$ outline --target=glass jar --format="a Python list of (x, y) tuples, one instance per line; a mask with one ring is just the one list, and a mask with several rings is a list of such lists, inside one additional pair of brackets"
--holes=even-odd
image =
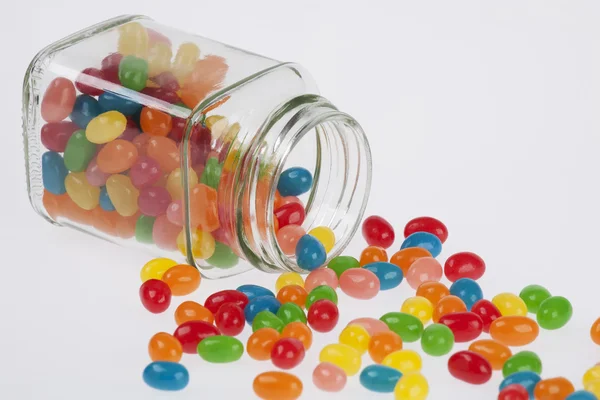
[[(340, 254), (358, 228), (367, 202), (371, 178), (371, 158), (368, 142), (359, 124), (320, 95), (308, 72), (296, 64), (284, 63), (160, 25), (144, 16), (122, 16), (86, 29), (44, 48), (32, 61), (25, 76), (23, 92), (23, 120), (29, 196), (34, 209), (51, 223), (68, 226), (116, 243), (137, 246), (159, 255), (197, 266), (205, 277), (216, 278), (235, 274), (254, 267), (264, 271), (300, 271), (293, 254), (284, 254), (277, 240), (278, 219), (273, 213), (288, 201), (303, 204), (305, 218), (300, 222), (306, 233), (316, 226), (328, 226), (336, 236), (335, 246), (327, 254), (328, 259)], [(311, 171), (313, 180), (309, 192), (298, 198), (283, 198), (276, 189), (283, 170), (296, 165)]]

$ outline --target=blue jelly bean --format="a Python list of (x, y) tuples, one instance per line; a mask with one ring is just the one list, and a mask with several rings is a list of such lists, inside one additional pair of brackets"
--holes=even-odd
[(499, 389), (500, 391), (509, 385), (514, 384), (518, 384), (523, 386), (529, 393), (530, 399), (534, 399), (534, 390), (537, 383), (541, 380), (540, 376), (536, 373), (531, 371), (521, 371), (512, 374), (505, 378), (501, 383)]
[(463, 300), (469, 311), (475, 303), (483, 298), (483, 294), (482, 290), (480, 286), (476, 281), (469, 278), (461, 278), (456, 281), (451, 285), (449, 290), (450, 294), (458, 297)]
[(114, 93), (109, 92), (105, 92), (99, 96), (98, 101), (103, 111), (110, 111), (112, 110), (117, 111), (127, 116), (133, 115), (142, 110), (142, 105), (125, 97)]
[(322, 266), (326, 262), (327, 256), (326, 250), (321, 242), (311, 235), (304, 235), (298, 240), (295, 252), (297, 265), (301, 268), (305, 270), (311, 271)]
[(99, 204), (101, 208), (107, 211), (115, 211), (115, 208), (107, 192), (107, 191), (106, 187), (102, 187), (99, 198)]
[(184, 389), (189, 384), (189, 374), (186, 368), (182, 365), (178, 363), (159, 361), (150, 363), (143, 371), (143, 379), (146, 384), (151, 387), (159, 390), (170, 391), (175, 391)]
[(432, 257), (437, 257), (441, 253), (442, 249), (442, 243), (438, 237), (430, 233), (426, 232), (415, 232), (407, 237), (403, 242), (401, 246), (401, 249), (416, 247), (420, 247), (425, 249), (431, 253)]
[(388, 290), (399, 286), (403, 279), (403, 273), (401, 269), (397, 266), (388, 262), (374, 262), (364, 266), (364, 269), (370, 270), (372, 272), (377, 276), (380, 282), (380, 290)]
[(98, 102), (94, 97), (84, 94), (77, 97), (70, 115), (71, 120), (75, 123), (81, 128), (85, 129), (90, 121), (94, 118), (102, 113), (103, 111)]
[(370, 365), (364, 368), (360, 375), (360, 383), (367, 389), (374, 392), (385, 393), (389, 393), (393, 392), (398, 380), (402, 377), (402, 373), (397, 369), (386, 366), (376, 364), (374, 365)]
[(256, 315), (260, 312), (266, 310), (276, 314), (282, 304), (274, 296), (270, 295), (265, 295), (256, 297), (249, 301), (247, 305), (244, 310), (245, 320), (251, 325)]
[(311, 189), (312, 183), (312, 174), (307, 169), (299, 167), (295, 167), (284, 170), (281, 174), (278, 183), (277, 188), (281, 196), (298, 196), (307, 192)]
[(58, 152), (48, 151), (42, 155), (42, 177), (44, 188), (51, 193), (58, 195), (64, 194), (66, 190), (64, 181), (69, 172), (64, 163), (63, 157)]
[(249, 284), (239, 286), (236, 290), (242, 292), (248, 297), (249, 301), (257, 297), (264, 296), (270, 296), (275, 297), (275, 294), (270, 290), (261, 286)]
[(582, 390), (571, 393), (565, 400), (598, 400), (596, 396), (592, 393), (587, 391)]

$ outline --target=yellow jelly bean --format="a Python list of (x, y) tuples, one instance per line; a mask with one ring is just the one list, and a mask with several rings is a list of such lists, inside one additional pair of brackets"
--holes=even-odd
[(156, 279), (161, 280), (165, 272), (174, 266), (179, 264), (177, 262), (168, 258), (156, 258), (147, 262), (143, 267), (141, 271), (140, 275), (142, 282), (144, 282), (150, 279)]
[(72, 172), (67, 175), (64, 181), (67, 193), (76, 205), (85, 210), (92, 210), (99, 205), (100, 188), (90, 185), (87, 180), (85, 172)]
[(148, 60), (148, 72), (149, 76), (155, 76), (159, 74), (170, 70), (171, 66), (172, 51), (170, 46), (168, 44), (161, 42), (157, 42), (149, 49)]
[(120, 27), (119, 31), (118, 52), (124, 56), (131, 55), (142, 58), (147, 58), (149, 38), (146, 28), (137, 22), (131, 22)]
[(223, 116), (217, 115), (211, 115), (205, 119), (205, 125), (207, 128), (212, 130), (212, 126), (218, 121), (224, 118)]
[(321, 351), (319, 357), (320, 362), (328, 362), (333, 364), (344, 370), (344, 371), (348, 376), (352, 376), (359, 372), (361, 367), (361, 357), (359, 352), (354, 348), (344, 344), (331, 344), (324, 347)]
[(341, 344), (345, 344), (357, 350), (362, 356), (368, 349), (370, 338), (369, 332), (361, 325), (350, 325), (345, 328), (341, 332), (339, 337), (339, 341)]
[(195, 64), (198, 60), (200, 56), (200, 50), (196, 44), (188, 42), (181, 44), (176, 54), (173, 64), (173, 73), (182, 84), (186, 76), (192, 71)]
[[(192, 254), (195, 259), (208, 259), (214, 254), (216, 246), (215, 240), (211, 234), (197, 229), (192, 235), (191, 242), (192, 250)], [(185, 237), (185, 232), (181, 231), (177, 238), (177, 247), (184, 256), (187, 256), (187, 253)]]
[(320, 226), (309, 230), (308, 234), (314, 237), (322, 243), (327, 253), (329, 253), (333, 248), (335, 244), (335, 236), (334, 232), (329, 228), (324, 226)]
[(424, 400), (427, 398), (429, 390), (429, 386), (425, 377), (419, 373), (410, 373), (402, 376), (396, 385), (394, 390), (395, 400)]
[(492, 303), (496, 306), (503, 316), (527, 316), (528, 309), (526, 303), (518, 296), (514, 294), (510, 293), (502, 293), (497, 295), (492, 298)]
[[(182, 174), (180, 168), (175, 168), (169, 175), (166, 184), (166, 188), (170, 194), (173, 200), (181, 199), (183, 196), (183, 188), (182, 184), (183, 180)], [(188, 170), (188, 187), (192, 187), (198, 183), (198, 177), (195, 171), (191, 167)]]
[(600, 380), (595, 380), (597, 381), (589, 382), (586, 386), (585, 384), (584, 389), (592, 393), (598, 398), (600, 398)]
[(419, 296), (415, 296), (406, 299), (403, 303), (401, 308), (401, 312), (413, 315), (419, 319), (425, 324), (431, 320), (433, 312), (433, 305), (427, 298)]
[(139, 191), (132, 183), (129, 177), (121, 174), (114, 174), (107, 179), (106, 188), (110, 199), (117, 212), (122, 216), (127, 217), (135, 215), (138, 210), (138, 203)]
[(412, 350), (399, 350), (389, 354), (383, 359), (382, 364), (383, 365), (394, 368), (400, 371), (404, 374), (415, 372), (419, 372), (422, 367), (422, 360), (420, 355), (416, 352)]
[(97, 116), (90, 121), (86, 129), (86, 137), (90, 142), (98, 144), (107, 143), (117, 138), (125, 131), (127, 124), (127, 119), (123, 114), (117, 111), (108, 111)]
[(281, 274), (278, 278), (276, 282), (276, 294), (284, 287), (290, 285), (296, 285), (304, 287), (304, 281), (303, 277), (299, 274), (295, 272), (287, 272)]
[(600, 381), (600, 366), (596, 365), (587, 370), (583, 376), (583, 380), (582, 378), (584, 388), (585, 387), (590, 383), (596, 381)]

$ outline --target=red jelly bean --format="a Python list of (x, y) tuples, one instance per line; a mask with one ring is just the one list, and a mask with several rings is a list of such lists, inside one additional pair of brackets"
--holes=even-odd
[(305, 218), (305, 211), (302, 205), (295, 203), (291, 203), (280, 207), (274, 213), (278, 221), (280, 229), (288, 225), (302, 225)]
[(440, 317), (439, 322), (448, 326), (452, 331), (455, 338), (455, 342), (468, 342), (475, 339), (481, 335), (483, 328), (483, 321), (478, 315), (472, 312), (458, 312), (444, 315)]
[(215, 293), (209, 296), (206, 300), (204, 306), (212, 312), (216, 314), (222, 305), (228, 303), (234, 303), (244, 310), (249, 301), (247, 296), (243, 293), (239, 291), (235, 290), (224, 290)]
[(168, 285), (161, 280), (151, 279), (143, 283), (140, 288), (139, 293), (141, 301), (144, 307), (149, 311), (156, 314), (161, 313), (167, 310), (171, 301), (171, 291)]
[[(85, 68), (80, 74), (75, 83), (76, 88), (82, 93), (92, 96), (98, 96), (102, 94), (104, 90), (96, 86), (102, 86), (100, 80), (104, 80), (104, 73), (102, 70), (95, 68)], [(89, 85), (82, 82), (85, 80), (98, 80), (95, 86)]]
[(502, 316), (501, 313), (495, 305), (491, 301), (484, 299), (478, 301), (472, 306), (471, 311), (476, 314), (482, 319), (483, 323), (483, 332), (489, 333), (491, 323)]
[(307, 318), (310, 327), (319, 332), (329, 332), (334, 329), (339, 319), (339, 311), (336, 305), (332, 301), (325, 299), (321, 299), (312, 304), (308, 311)]
[(404, 233), (405, 238), (412, 234), (416, 232), (428, 232), (438, 237), (443, 244), (448, 238), (448, 231), (446, 226), (440, 221), (434, 218), (430, 217), (418, 217), (408, 222), (405, 228)]
[(370, 216), (363, 221), (362, 228), (362, 235), (370, 246), (376, 246), (384, 248), (389, 248), (393, 243), (395, 239), (395, 233), (393, 228), (389, 222), (379, 216)]
[(180, 91), (180, 86), (176, 77), (170, 72), (164, 72), (151, 78), (151, 80), (162, 88), (174, 92)]
[(172, 104), (176, 104), (182, 101), (175, 91), (170, 91), (164, 88), (159, 88), (145, 87), (141, 92), (141, 93), (149, 96), (166, 102)]
[(274, 343), (271, 353), (271, 360), (276, 367), (283, 369), (292, 369), (301, 363), (305, 356), (305, 349), (303, 343), (299, 340), (295, 338), (283, 338)]
[(476, 385), (483, 384), (489, 381), (492, 375), (492, 369), (490, 363), (483, 357), (477, 353), (469, 351), (459, 351), (451, 356), (448, 361), (448, 368), (451, 375), (460, 380)]
[(451, 255), (446, 261), (444, 267), (444, 272), (447, 278), (452, 282), (462, 278), (468, 278), (476, 280), (482, 277), (485, 272), (486, 268), (484, 260), (476, 254), (471, 252), (461, 252)]
[(49, 150), (57, 152), (64, 152), (68, 141), (72, 135), (76, 130), (80, 129), (78, 125), (70, 121), (62, 121), (60, 122), (48, 123), (43, 126), (41, 130), (41, 142)]
[(44, 94), (41, 104), (41, 117), (47, 122), (59, 122), (68, 117), (72, 110), (76, 99), (76, 91), (72, 82), (65, 78), (59, 77), (51, 81)]
[(215, 315), (215, 323), (223, 335), (236, 336), (243, 331), (245, 324), (245, 318), (244, 313), (241, 307), (234, 303), (226, 303), (221, 306)]
[(121, 84), (118, 75), (119, 65), (123, 57), (120, 53), (112, 53), (107, 56), (102, 60), (101, 65), (101, 69), (103, 73), (104, 78), (109, 81), (116, 84)]
[(502, 390), (500, 392), (498, 396), (498, 400), (529, 400), (529, 394), (527, 390), (522, 385), (518, 384), (512, 384), (507, 386)]
[(197, 354), (197, 347), (200, 342), (207, 337), (220, 335), (218, 328), (208, 322), (197, 320), (191, 320), (193, 321), (188, 321), (178, 326), (173, 335), (182, 344), (183, 352), (191, 354)]

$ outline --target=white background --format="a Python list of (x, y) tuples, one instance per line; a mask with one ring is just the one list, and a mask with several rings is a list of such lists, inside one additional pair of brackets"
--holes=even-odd
[[(383, 214), (401, 232), (405, 221), (422, 214), (435, 216), (447, 223), (451, 234), (440, 260), (459, 250), (475, 250), (487, 260), (488, 272), (480, 281), (488, 299), (502, 291), (518, 292), (527, 284), (538, 283), (571, 300), (576, 313), (563, 331), (544, 331), (530, 348), (542, 355), (545, 377), (565, 375), (580, 388), (582, 372), (600, 360), (600, 350), (589, 340), (589, 326), (599, 315), (598, 291), (600, 276), (596, 255), (600, 237), (599, 145), (600, 111), (600, 4), (596, 1), (362, 1), (152, 1), (148, 0), (60, 1), (27, 0), (4, 5), (0, 18), (2, 48), (0, 244), (0, 399), (254, 399), (250, 384), (257, 373), (273, 368), (269, 362), (258, 363), (246, 357), (232, 365), (210, 365), (188, 355), (183, 362), (190, 369), (191, 385), (180, 394), (160, 393), (145, 387), (140, 376), (147, 362), (146, 341), (157, 331), (173, 332), (172, 310), (158, 317), (145, 312), (138, 300), (139, 270), (148, 256), (48, 224), (33, 212), (27, 200), (21, 134), (21, 82), (28, 63), (41, 47), (89, 25), (123, 13), (143, 13), (164, 23), (281, 60), (297, 61), (311, 71), (327, 98), (361, 122), (370, 139), (374, 157), (374, 182), (368, 211)], [(335, 332), (319, 336), (301, 367), (294, 371), (305, 381), (305, 399), (393, 398), (369, 394), (353, 377), (344, 393), (331, 395), (315, 390), (309, 377), (322, 346), (335, 341), (340, 330), (349, 319), (397, 311), (410, 292), (405, 283), (401, 289), (383, 293), (371, 302), (359, 302), (340, 294), (341, 320)], [(484, 386), (473, 387), (450, 378), (446, 368), (447, 357), (436, 359), (425, 356), (423, 372), (430, 381), (432, 399), (494, 399), (500, 375)], [(254, 272), (222, 281), (205, 281), (192, 298), (202, 302), (211, 292), (249, 282), (272, 287), (276, 277)], [(357, 236), (347, 254), (358, 255), (365, 243)]]

